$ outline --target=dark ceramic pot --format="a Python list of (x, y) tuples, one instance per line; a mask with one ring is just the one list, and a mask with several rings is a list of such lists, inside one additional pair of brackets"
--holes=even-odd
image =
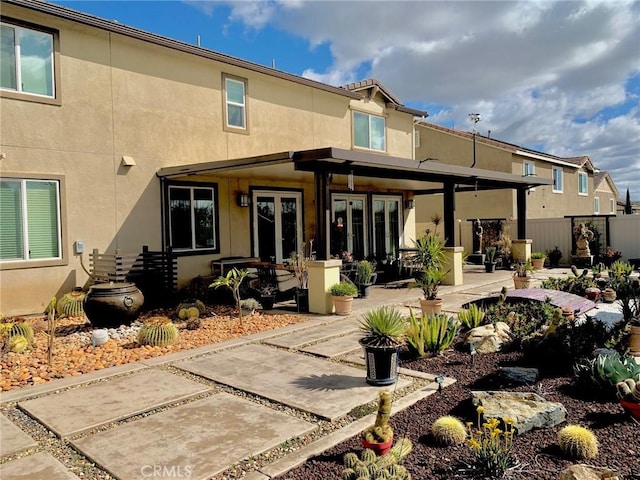
[(360, 343), (364, 350), (365, 361), (367, 370), (366, 381), (368, 384), (376, 386), (384, 386), (393, 384), (398, 380), (399, 358), (399, 346), (391, 347), (378, 347), (370, 346)]
[(144, 298), (142, 292), (138, 289), (134, 283), (118, 282), (110, 283), (98, 284), (91, 286), (85, 298), (83, 306), (85, 314), (93, 326), (100, 328), (103, 327), (117, 327), (124, 324), (128, 325), (137, 318), (144, 302)]

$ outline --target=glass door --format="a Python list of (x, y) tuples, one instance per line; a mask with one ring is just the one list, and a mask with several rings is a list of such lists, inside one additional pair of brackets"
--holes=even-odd
[(268, 261), (276, 263), (282, 263), (284, 259), (290, 258), (292, 252), (296, 252), (301, 248), (302, 240), (302, 194), (298, 192), (290, 192), (254, 191), (252, 200), (254, 229), (254, 255), (258, 257), (263, 261)]
[(402, 233), (401, 210), (401, 204), (402, 198), (394, 196), (373, 196), (373, 225), (374, 255), (377, 260), (383, 260), (387, 259), (394, 260), (398, 258), (398, 250), (400, 246)]
[(361, 259), (366, 257), (367, 253), (367, 242), (365, 222), (366, 216), (366, 195), (352, 195), (334, 194), (332, 197), (331, 242), (331, 255), (336, 256), (342, 256), (342, 252), (350, 252), (355, 259)]

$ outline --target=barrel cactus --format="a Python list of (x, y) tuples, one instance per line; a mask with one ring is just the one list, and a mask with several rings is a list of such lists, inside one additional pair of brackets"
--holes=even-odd
[(640, 375), (638, 375), (634, 378), (628, 378), (623, 381), (616, 384), (617, 395), (619, 399), (631, 402), (640, 403)]
[(28, 343), (32, 343), (34, 338), (34, 332), (32, 327), (26, 320), (22, 319), (18, 319), (12, 322), (8, 322), (0, 324), (0, 335), (5, 336), (10, 339), (17, 336), (23, 336)]
[(598, 453), (598, 442), (595, 434), (588, 429), (577, 425), (569, 425), (558, 431), (558, 444), (563, 453), (574, 458), (581, 459), (592, 459), (596, 457)]
[[(194, 316), (204, 316), (206, 313), (206, 308), (205, 304), (201, 301), (196, 299), (191, 299), (183, 302), (178, 305), (177, 310), (178, 315), (181, 319), (185, 319)], [(189, 312), (191, 308), (196, 308), (198, 311), (197, 315), (194, 315), (193, 311)]]
[(465, 425), (457, 418), (450, 416), (444, 416), (437, 419), (432, 425), (431, 432), (435, 440), (442, 445), (458, 445), (463, 443), (467, 437), (467, 431)]
[(169, 318), (165, 317), (152, 317), (143, 324), (138, 333), (138, 343), (142, 345), (163, 346), (171, 345), (177, 341), (179, 334), (177, 327), (173, 324)]
[(17, 353), (21, 353), (25, 351), (29, 345), (29, 343), (26, 338), (22, 335), (14, 335), (9, 340), (9, 351)]
[(360, 459), (354, 452), (347, 453), (343, 458), (344, 468), (341, 475), (342, 480), (411, 480), (411, 474), (402, 466), (398, 464), (412, 449), (412, 442), (407, 438), (402, 438), (396, 443), (386, 455), (379, 457), (371, 449), (364, 449), (360, 455)]
[(81, 291), (75, 290), (62, 296), (57, 302), (57, 312), (60, 317), (78, 317), (84, 315), (83, 304), (86, 294)]

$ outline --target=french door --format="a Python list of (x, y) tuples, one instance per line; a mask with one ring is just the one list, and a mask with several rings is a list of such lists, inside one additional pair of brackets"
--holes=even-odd
[(332, 194), (332, 201), (331, 234), (331, 255), (337, 256), (341, 256), (343, 252), (348, 251), (357, 259), (361, 259), (366, 257), (368, 252), (367, 244), (366, 225), (366, 195), (336, 194)]
[(402, 236), (402, 212), (401, 208), (402, 197), (398, 196), (386, 196), (374, 195), (372, 198), (373, 220), (373, 248), (376, 259), (380, 260), (397, 258)]
[(302, 218), (302, 196), (301, 192), (254, 190), (252, 197), (253, 238), (254, 254), (263, 261), (269, 261), (277, 263), (282, 263), (284, 259), (290, 258), (291, 254), (300, 250), (303, 241)]

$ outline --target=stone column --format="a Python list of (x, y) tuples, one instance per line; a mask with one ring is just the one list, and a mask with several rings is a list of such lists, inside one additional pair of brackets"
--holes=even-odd
[(517, 239), (512, 241), (512, 256), (514, 261), (517, 262), (521, 261), (524, 262), (531, 259), (532, 247), (532, 239)]
[(443, 280), (443, 285), (451, 285), (455, 286), (463, 284), (463, 261), (462, 257), (464, 250), (464, 248), (460, 246), (454, 247), (444, 247), (445, 259), (444, 267), (445, 271), (448, 271)]
[(328, 288), (340, 281), (340, 268), (342, 264), (342, 260), (319, 260), (307, 262), (309, 299), (309, 313), (330, 314), (333, 312), (333, 302), (331, 297), (327, 292)]

